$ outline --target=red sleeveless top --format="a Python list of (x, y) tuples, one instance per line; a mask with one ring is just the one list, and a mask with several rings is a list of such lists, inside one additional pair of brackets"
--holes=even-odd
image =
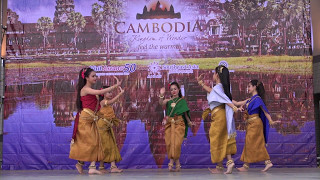
[[(82, 109), (83, 108), (87, 108), (95, 112), (99, 110), (100, 108), (100, 104), (98, 104), (99, 103), (96, 95), (87, 94), (89, 95), (81, 96)], [(75, 119), (73, 131), (72, 139), (76, 140), (76, 135), (78, 127), (79, 119), (79, 113), (81, 112), (78, 112)], [(97, 103), (98, 105), (97, 107)]]

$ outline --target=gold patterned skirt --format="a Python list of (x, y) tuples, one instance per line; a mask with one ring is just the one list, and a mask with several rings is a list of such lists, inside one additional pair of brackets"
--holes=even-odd
[(113, 124), (118, 124), (119, 120), (115, 118), (111, 119), (100, 118), (98, 122), (98, 127), (101, 139), (103, 151), (105, 156), (103, 160), (104, 162), (109, 163), (114, 162), (112, 161), (118, 162), (122, 160), (119, 150), (117, 146), (116, 139), (112, 128), (113, 126)]
[(271, 159), (270, 158), (265, 145), (265, 141), (263, 131), (263, 124), (258, 114), (252, 114), (254, 115), (249, 115), (249, 116), (246, 122), (247, 123), (246, 130), (245, 144), (244, 147), (240, 160), (246, 163), (253, 163), (263, 161)]
[(77, 131), (76, 138), (75, 142), (71, 145), (70, 150), (69, 158), (74, 159), (80, 161), (99, 161), (103, 159), (104, 158), (104, 154), (102, 150), (99, 133), (98, 130), (96, 122), (93, 117), (94, 113), (91, 109), (85, 109), (81, 111), (79, 118), (78, 130)]
[(211, 159), (212, 163), (217, 163), (223, 161), (223, 160), (226, 156), (227, 155), (232, 155), (236, 154), (237, 150), (235, 137), (228, 138), (227, 126), (226, 117), (225, 105), (224, 104), (214, 108), (211, 112), (211, 121), (212, 119), (211, 125), (209, 130), (210, 146)]
[(166, 148), (168, 156), (168, 159), (172, 159), (176, 160), (180, 158), (181, 152), (181, 146), (184, 138), (185, 132), (185, 125), (184, 120), (182, 116), (176, 116), (175, 118), (171, 117), (169, 117), (167, 122), (165, 126), (165, 138)]

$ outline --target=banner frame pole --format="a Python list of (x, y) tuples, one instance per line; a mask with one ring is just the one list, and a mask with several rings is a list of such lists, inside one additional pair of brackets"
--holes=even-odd
[(7, 20), (7, 0), (1, 0), (0, 5), (0, 16), (1, 24), (0, 31), (1, 29), (0, 36), (0, 48), (1, 52), (0, 79), (0, 169), (2, 169), (3, 159), (3, 138), (4, 130), (3, 132), (4, 122), (4, 113), (5, 85), (5, 72), (6, 50), (3, 51), (2, 48), (6, 48), (6, 40)]

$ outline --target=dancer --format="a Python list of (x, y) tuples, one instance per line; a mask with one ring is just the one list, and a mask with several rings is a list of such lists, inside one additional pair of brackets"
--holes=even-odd
[(79, 74), (79, 79), (77, 87), (77, 98), (76, 102), (78, 111), (75, 121), (74, 126), (72, 139), (70, 147), (70, 151), (69, 158), (73, 159), (78, 160), (76, 167), (79, 173), (82, 174), (83, 170), (84, 161), (90, 161), (91, 163), (89, 167), (89, 174), (102, 174), (102, 172), (96, 170), (95, 162), (103, 159), (104, 155), (97, 126), (98, 117), (96, 113), (100, 108), (98, 99), (97, 95), (104, 94), (114, 89), (120, 85), (122, 81), (117, 81), (116, 85), (105, 89), (99, 90), (92, 89), (93, 84), (95, 84), (97, 79), (96, 74), (93, 69), (89, 68), (83, 68)]
[(226, 164), (227, 168), (226, 174), (231, 174), (234, 166), (235, 166), (232, 156), (237, 153), (236, 142), (235, 138), (236, 136), (235, 124), (233, 114), (239, 110), (232, 102), (232, 96), (230, 91), (230, 87), (229, 70), (225, 66), (219, 65), (221, 66), (216, 67), (214, 72), (213, 79), (217, 84), (212, 88), (204, 84), (203, 80), (201, 75), (197, 78), (198, 82), (208, 93), (207, 98), (210, 108), (206, 109), (203, 113), (202, 118), (205, 119), (211, 112), (211, 118), (212, 122), (209, 131), (210, 145), (211, 159), (212, 163), (218, 163), (215, 169), (208, 169), (214, 174), (219, 173), (223, 173), (223, 159), (227, 157), (228, 160)]
[[(162, 122), (165, 127), (165, 140), (168, 157), (170, 160), (168, 167), (169, 171), (173, 171), (179, 172), (181, 169), (181, 165), (179, 160), (181, 152), (181, 147), (183, 140), (187, 135), (188, 130), (188, 126), (192, 126), (191, 125), (189, 110), (186, 100), (182, 96), (179, 84), (176, 82), (172, 82), (170, 85), (171, 99), (165, 99), (165, 88), (161, 88), (160, 93), (160, 98), (159, 102), (161, 106), (166, 106), (166, 116)], [(175, 171), (174, 168), (174, 162), (176, 166)]]
[(245, 143), (243, 151), (240, 160), (244, 162), (243, 166), (237, 170), (241, 171), (248, 171), (249, 167), (249, 163), (253, 163), (263, 161), (265, 161), (265, 168), (261, 171), (265, 172), (269, 170), (273, 166), (266, 148), (266, 143), (268, 142), (268, 138), (269, 124), (272, 125), (279, 121), (273, 121), (266, 107), (265, 103), (265, 90), (262, 82), (255, 80), (251, 80), (248, 86), (248, 90), (252, 97), (244, 101), (237, 102), (233, 100), (233, 103), (238, 106), (242, 106), (245, 105), (245, 115), (244, 115), (246, 122), (246, 132)]
[[(101, 100), (100, 104), (101, 108), (98, 113), (99, 118), (98, 125), (99, 133), (101, 138), (102, 146), (104, 153), (104, 159), (100, 161), (100, 163), (99, 170), (104, 173), (108, 172), (105, 170), (104, 163), (111, 163), (110, 170), (111, 173), (119, 173), (123, 171), (124, 170), (120, 169), (116, 166), (116, 162), (118, 162), (122, 160), (119, 150), (117, 146), (115, 136), (113, 130), (113, 125), (119, 126), (120, 121), (117, 117), (116, 119), (115, 113), (113, 109), (112, 104), (116, 102), (124, 92), (125, 91), (120, 88), (120, 93), (116, 96), (114, 98), (112, 92), (108, 92), (102, 96), (101, 95)], [(103, 86), (103, 89), (109, 88), (109, 86)]]

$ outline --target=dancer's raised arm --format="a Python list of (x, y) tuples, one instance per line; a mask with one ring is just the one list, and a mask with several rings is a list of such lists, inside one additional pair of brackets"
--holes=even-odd
[(168, 101), (172, 100), (170, 99), (165, 99), (165, 88), (164, 87), (160, 89), (159, 104), (162, 106), (166, 105)]
[(202, 86), (203, 89), (207, 91), (207, 93), (210, 93), (212, 90), (212, 88), (206, 85), (205, 84), (203, 81), (203, 75), (205, 74), (202, 74), (198, 77), (197, 78), (198, 83), (201, 87)]

